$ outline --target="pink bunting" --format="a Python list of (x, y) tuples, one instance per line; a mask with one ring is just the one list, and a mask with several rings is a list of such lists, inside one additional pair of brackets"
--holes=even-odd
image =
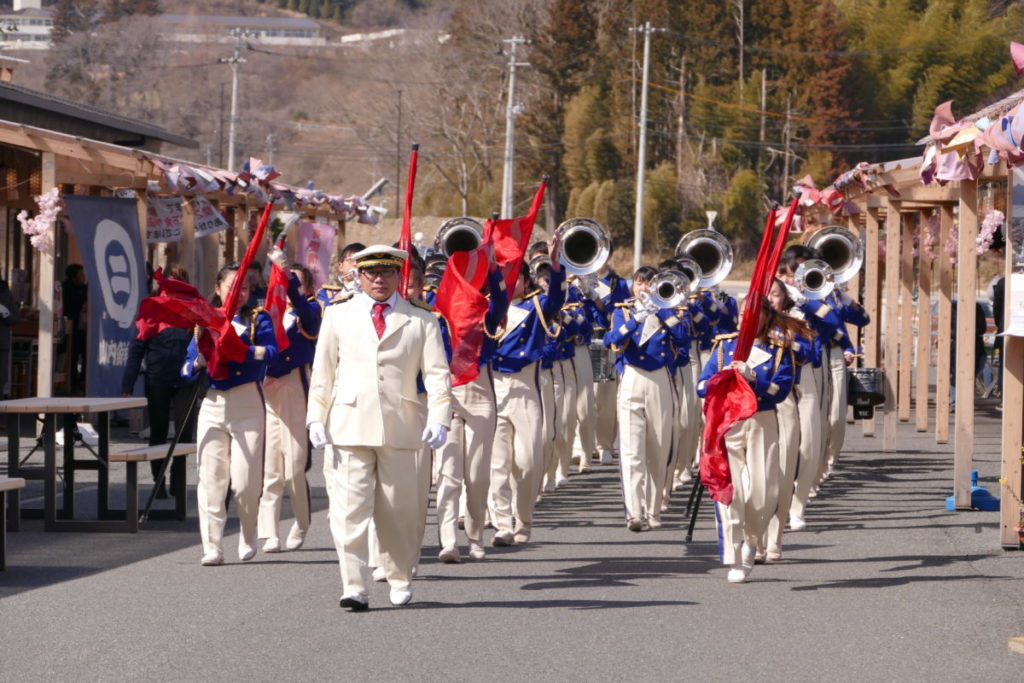
[(1010, 42), (1010, 52), (1012, 61), (1016, 72), (1019, 77), (1024, 71), (1024, 44), (1014, 42)]

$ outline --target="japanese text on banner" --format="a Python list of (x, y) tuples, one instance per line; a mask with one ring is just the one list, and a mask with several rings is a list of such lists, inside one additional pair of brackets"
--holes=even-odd
[(168, 242), (176, 242), (181, 240), (183, 229), (183, 209), (181, 197), (148, 197), (147, 202), (147, 243)]

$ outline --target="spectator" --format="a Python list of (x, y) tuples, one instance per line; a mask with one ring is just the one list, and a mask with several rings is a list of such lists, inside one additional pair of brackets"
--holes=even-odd
[(64, 317), (71, 319), (72, 327), (70, 348), (71, 394), (85, 393), (86, 362), (85, 357), (87, 338), (87, 307), (88, 295), (86, 274), (82, 264), (69, 264), (65, 270), (66, 278), (62, 284), (63, 294)]

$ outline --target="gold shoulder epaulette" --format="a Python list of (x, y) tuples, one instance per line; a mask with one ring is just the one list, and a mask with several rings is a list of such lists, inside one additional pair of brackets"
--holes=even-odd
[(345, 292), (333, 298), (329, 301), (329, 305), (335, 305), (343, 303), (352, 300), (354, 295), (350, 292)]
[(540, 288), (529, 293), (525, 294), (523, 298), (525, 299), (534, 297), (543, 294), (543, 292)]
[(410, 299), (409, 301), (415, 306), (429, 312), (433, 312), (433, 308), (426, 303), (418, 299)]
[(340, 290), (343, 288), (339, 285), (324, 284), (321, 288), (326, 290), (335, 291)]
[(717, 335), (713, 338), (713, 342), (717, 342), (736, 337), (738, 336), (738, 332), (732, 332), (734, 333), (729, 333)]
[(626, 302), (622, 302), (615, 304), (615, 307), (620, 308), (632, 308), (633, 306), (632, 300), (630, 300)]

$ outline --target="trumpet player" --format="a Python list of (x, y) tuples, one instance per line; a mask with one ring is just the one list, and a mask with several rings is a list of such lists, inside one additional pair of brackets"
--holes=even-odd
[(633, 299), (617, 305), (603, 343), (616, 352), (616, 367), (620, 380), (617, 403), (621, 473), (628, 530), (635, 532), (661, 528), (661, 506), (673, 434), (673, 395), (671, 371), (674, 344), (678, 347), (687, 343), (684, 326), (672, 308), (659, 308), (653, 303), (650, 288), (657, 271), (650, 267), (642, 267), (633, 274)]

